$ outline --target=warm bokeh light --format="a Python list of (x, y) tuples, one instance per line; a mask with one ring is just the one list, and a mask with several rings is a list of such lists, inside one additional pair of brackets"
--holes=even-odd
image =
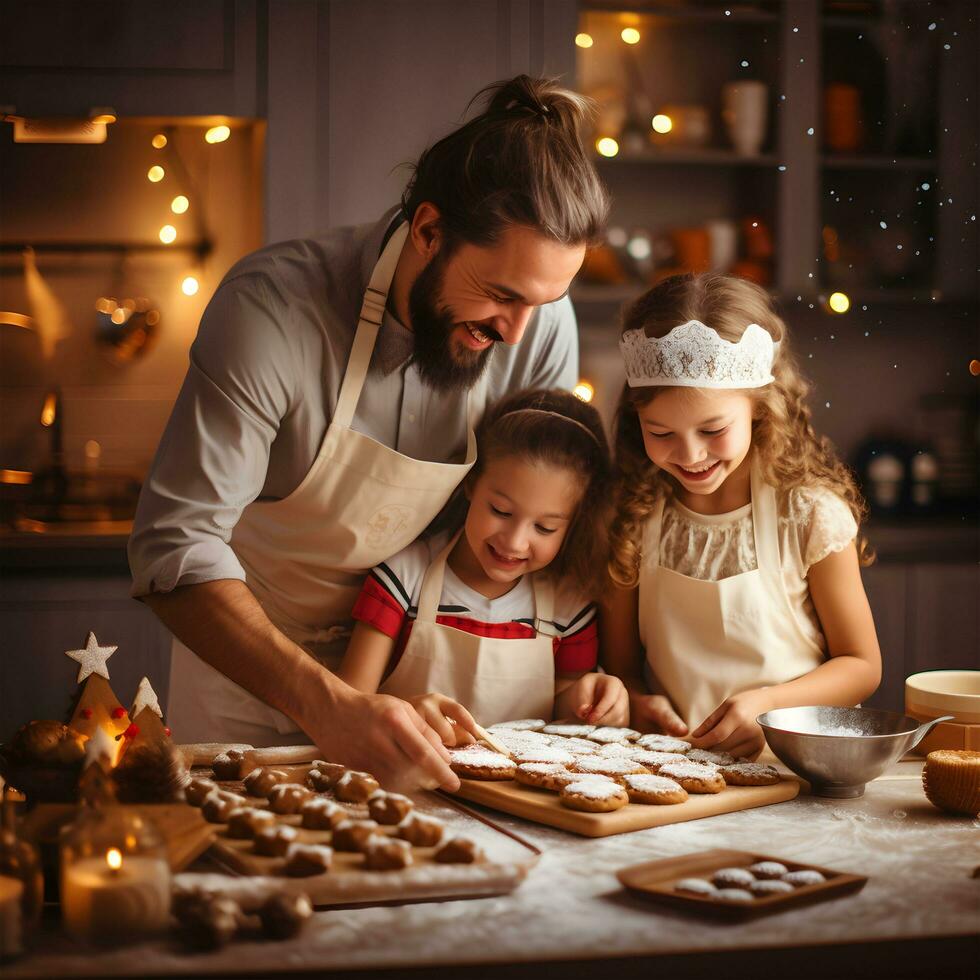
[(87, 440), (84, 447), (84, 452), (86, 459), (93, 460), (98, 460), (101, 455), (101, 448), (100, 443), (95, 440)]
[(573, 394), (582, 401), (588, 403), (592, 401), (595, 393), (594, 386), (588, 381), (583, 379), (579, 381), (573, 390)]
[(626, 44), (634, 45), (638, 43), (640, 39), (640, 33), (636, 28), (628, 27), (621, 30), (621, 38)]
[(980, 376), (980, 360), (976, 359), (971, 359), (969, 366), (969, 370), (972, 376)]
[(120, 851), (116, 848), (112, 848), (107, 851), (106, 858), (106, 862), (110, 869), (117, 870), (121, 867), (122, 861), (122, 856)]
[(159, 232), (159, 239), (165, 244), (170, 244), (176, 240), (177, 232), (174, 226), (168, 224), (162, 227)]
[(98, 112), (90, 117), (90, 121), (94, 123), (111, 124), (117, 121), (117, 118), (114, 112), (108, 111), (103, 112)]
[(599, 153), (605, 157), (613, 157), (617, 155), (619, 151), (619, 145), (617, 141), (610, 137), (604, 137), (597, 140), (596, 144), (596, 148)]
[(40, 420), (41, 424), (46, 427), (50, 427), (54, 423), (56, 416), (56, 398), (54, 393), (48, 393), (43, 404)]
[(226, 141), (229, 137), (231, 132), (229, 127), (224, 125), (220, 125), (207, 130), (205, 134), (205, 141), (211, 144), (214, 144)]
[(667, 134), (672, 130), (673, 126), (672, 120), (670, 116), (665, 114), (656, 114), (652, 120), (652, 127), (654, 131), (660, 134)]
[(165, 174), (164, 168), (158, 165), (154, 165), (148, 170), (147, 175), (148, 180), (155, 183), (160, 181), (164, 178)]
[(189, 205), (189, 201), (187, 197), (183, 195), (177, 195), (172, 201), (170, 206), (173, 213), (178, 214), (184, 214), (188, 209)]
[(181, 289), (185, 296), (193, 296), (199, 291), (199, 282), (195, 276), (186, 276), (181, 283)]
[(161, 149), (167, 146), (168, 142), (167, 136), (162, 133), (158, 133), (152, 137), (151, 144), (155, 149)]
[(849, 310), (851, 303), (849, 298), (844, 292), (835, 292), (829, 297), (828, 304), (833, 312), (841, 314), (845, 313)]
[(575, 44), (579, 47), (584, 48), (588, 48), (592, 47), (594, 42), (592, 36), (584, 32), (576, 35), (575, 40)]
[(113, 323), (120, 325), (124, 323), (128, 319), (129, 313), (124, 307), (120, 306), (115, 308), (110, 314), (110, 318)]

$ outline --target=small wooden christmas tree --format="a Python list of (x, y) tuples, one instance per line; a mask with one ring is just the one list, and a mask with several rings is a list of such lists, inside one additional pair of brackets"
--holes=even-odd
[(123, 734), (126, 745), (126, 752), (150, 745), (157, 745), (168, 742), (171, 731), (164, 725), (161, 709), (156, 695), (147, 677), (143, 677), (138, 688), (134, 702), (129, 713), (131, 722)]
[(164, 725), (159, 703), (148, 679), (144, 677), (141, 681), (130, 714), (132, 721), (121, 740), (124, 745), (114, 776), (121, 801), (137, 803), (171, 802), (180, 799), (180, 791), (186, 779), (186, 771), (180, 755), (172, 744), (169, 728)]
[(115, 646), (99, 647), (94, 633), (89, 632), (86, 647), (82, 650), (66, 651), (66, 655), (79, 662), (78, 684), (82, 684), (69, 723), (71, 727), (87, 738), (91, 738), (100, 728), (114, 738), (120, 736), (130, 725), (130, 717), (110, 686), (107, 659), (117, 650)]

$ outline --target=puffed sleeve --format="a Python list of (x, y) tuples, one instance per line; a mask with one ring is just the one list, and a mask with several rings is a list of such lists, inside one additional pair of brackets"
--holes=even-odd
[(265, 482), (270, 447), (293, 399), (298, 375), (288, 337), (287, 311), (281, 297), (259, 277), (249, 276), (224, 282), (205, 310), (197, 337), (191, 349), (189, 368), (141, 494), (128, 549), (134, 596), (170, 591), (178, 586), (222, 579), (245, 579), (244, 571), (230, 546), (231, 533), (245, 506), (259, 495)]
[(858, 530), (857, 523), (846, 501), (830, 489), (821, 488), (800, 488), (790, 494), (788, 516), (798, 536), (800, 557), (802, 557), (805, 575), (811, 566), (822, 560), (832, 553), (841, 551), (856, 538)]

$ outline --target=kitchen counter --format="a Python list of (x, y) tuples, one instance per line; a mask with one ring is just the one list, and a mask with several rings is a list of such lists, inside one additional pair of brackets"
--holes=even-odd
[[(921, 760), (897, 763), (889, 773), (868, 785), (864, 798), (847, 802), (802, 795), (787, 803), (596, 840), (585, 839), (494, 813), (494, 819), (538, 845), (544, 852), (539, 864), (514, 894), (488, 899), (319, 912), (301, 937), (285, 943), (237, 943), (215, 954), (186, 954), (167, 941), (84, 955), (59, 933), (45, 936), (41, 951), (5, 966), (4, 977), (163, 976), (321, 973), (357, 970), (360, 975), (411, 975), (411, 969), (425, 968), (424, 976), (543, 976), (546, 963), (559, 963), (563, 979), (595, 973), (617, 978), (659, 975), (673, 978), (755, 976), (836, 977), (874, 970), (875, 976), (971, 975), (977, 958), (980, 921), (980, 878), (970, 877), (980, 862), (980, 822), (945, 815), (928, 804), (920, 785)], [(658, 907), (625, 894), (613, 872), (630, 864), (719, 847), (747, 850), (869, 876), (868, 884), (856, 894), (738, 924), (722, 923)]]

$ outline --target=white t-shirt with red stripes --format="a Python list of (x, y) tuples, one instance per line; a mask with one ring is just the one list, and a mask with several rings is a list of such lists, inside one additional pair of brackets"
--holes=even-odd
[[(390, 675), (401, 656), (415, 620), (423, 576), (433, 561), (448, 543), (449, 533), (418, 540), (385, 562), (372, 569), (353, 608), (353, 619), (373, 626), (397, 641), (385, 673)], [(456, 629), (494, 638), (529, 638), (534, 636), (535, 602), (530, 576), (523, 576), (511, 590), (498, 598), (490, 599), (465, 585), (447, 564), (436, 622)], [(554, 639), (556, 673), (572, 673), (595, 670), (598, 657), (598, 640), (595, 603), (559, 587), (556, 591), (554, 626), (557, 634)]]

